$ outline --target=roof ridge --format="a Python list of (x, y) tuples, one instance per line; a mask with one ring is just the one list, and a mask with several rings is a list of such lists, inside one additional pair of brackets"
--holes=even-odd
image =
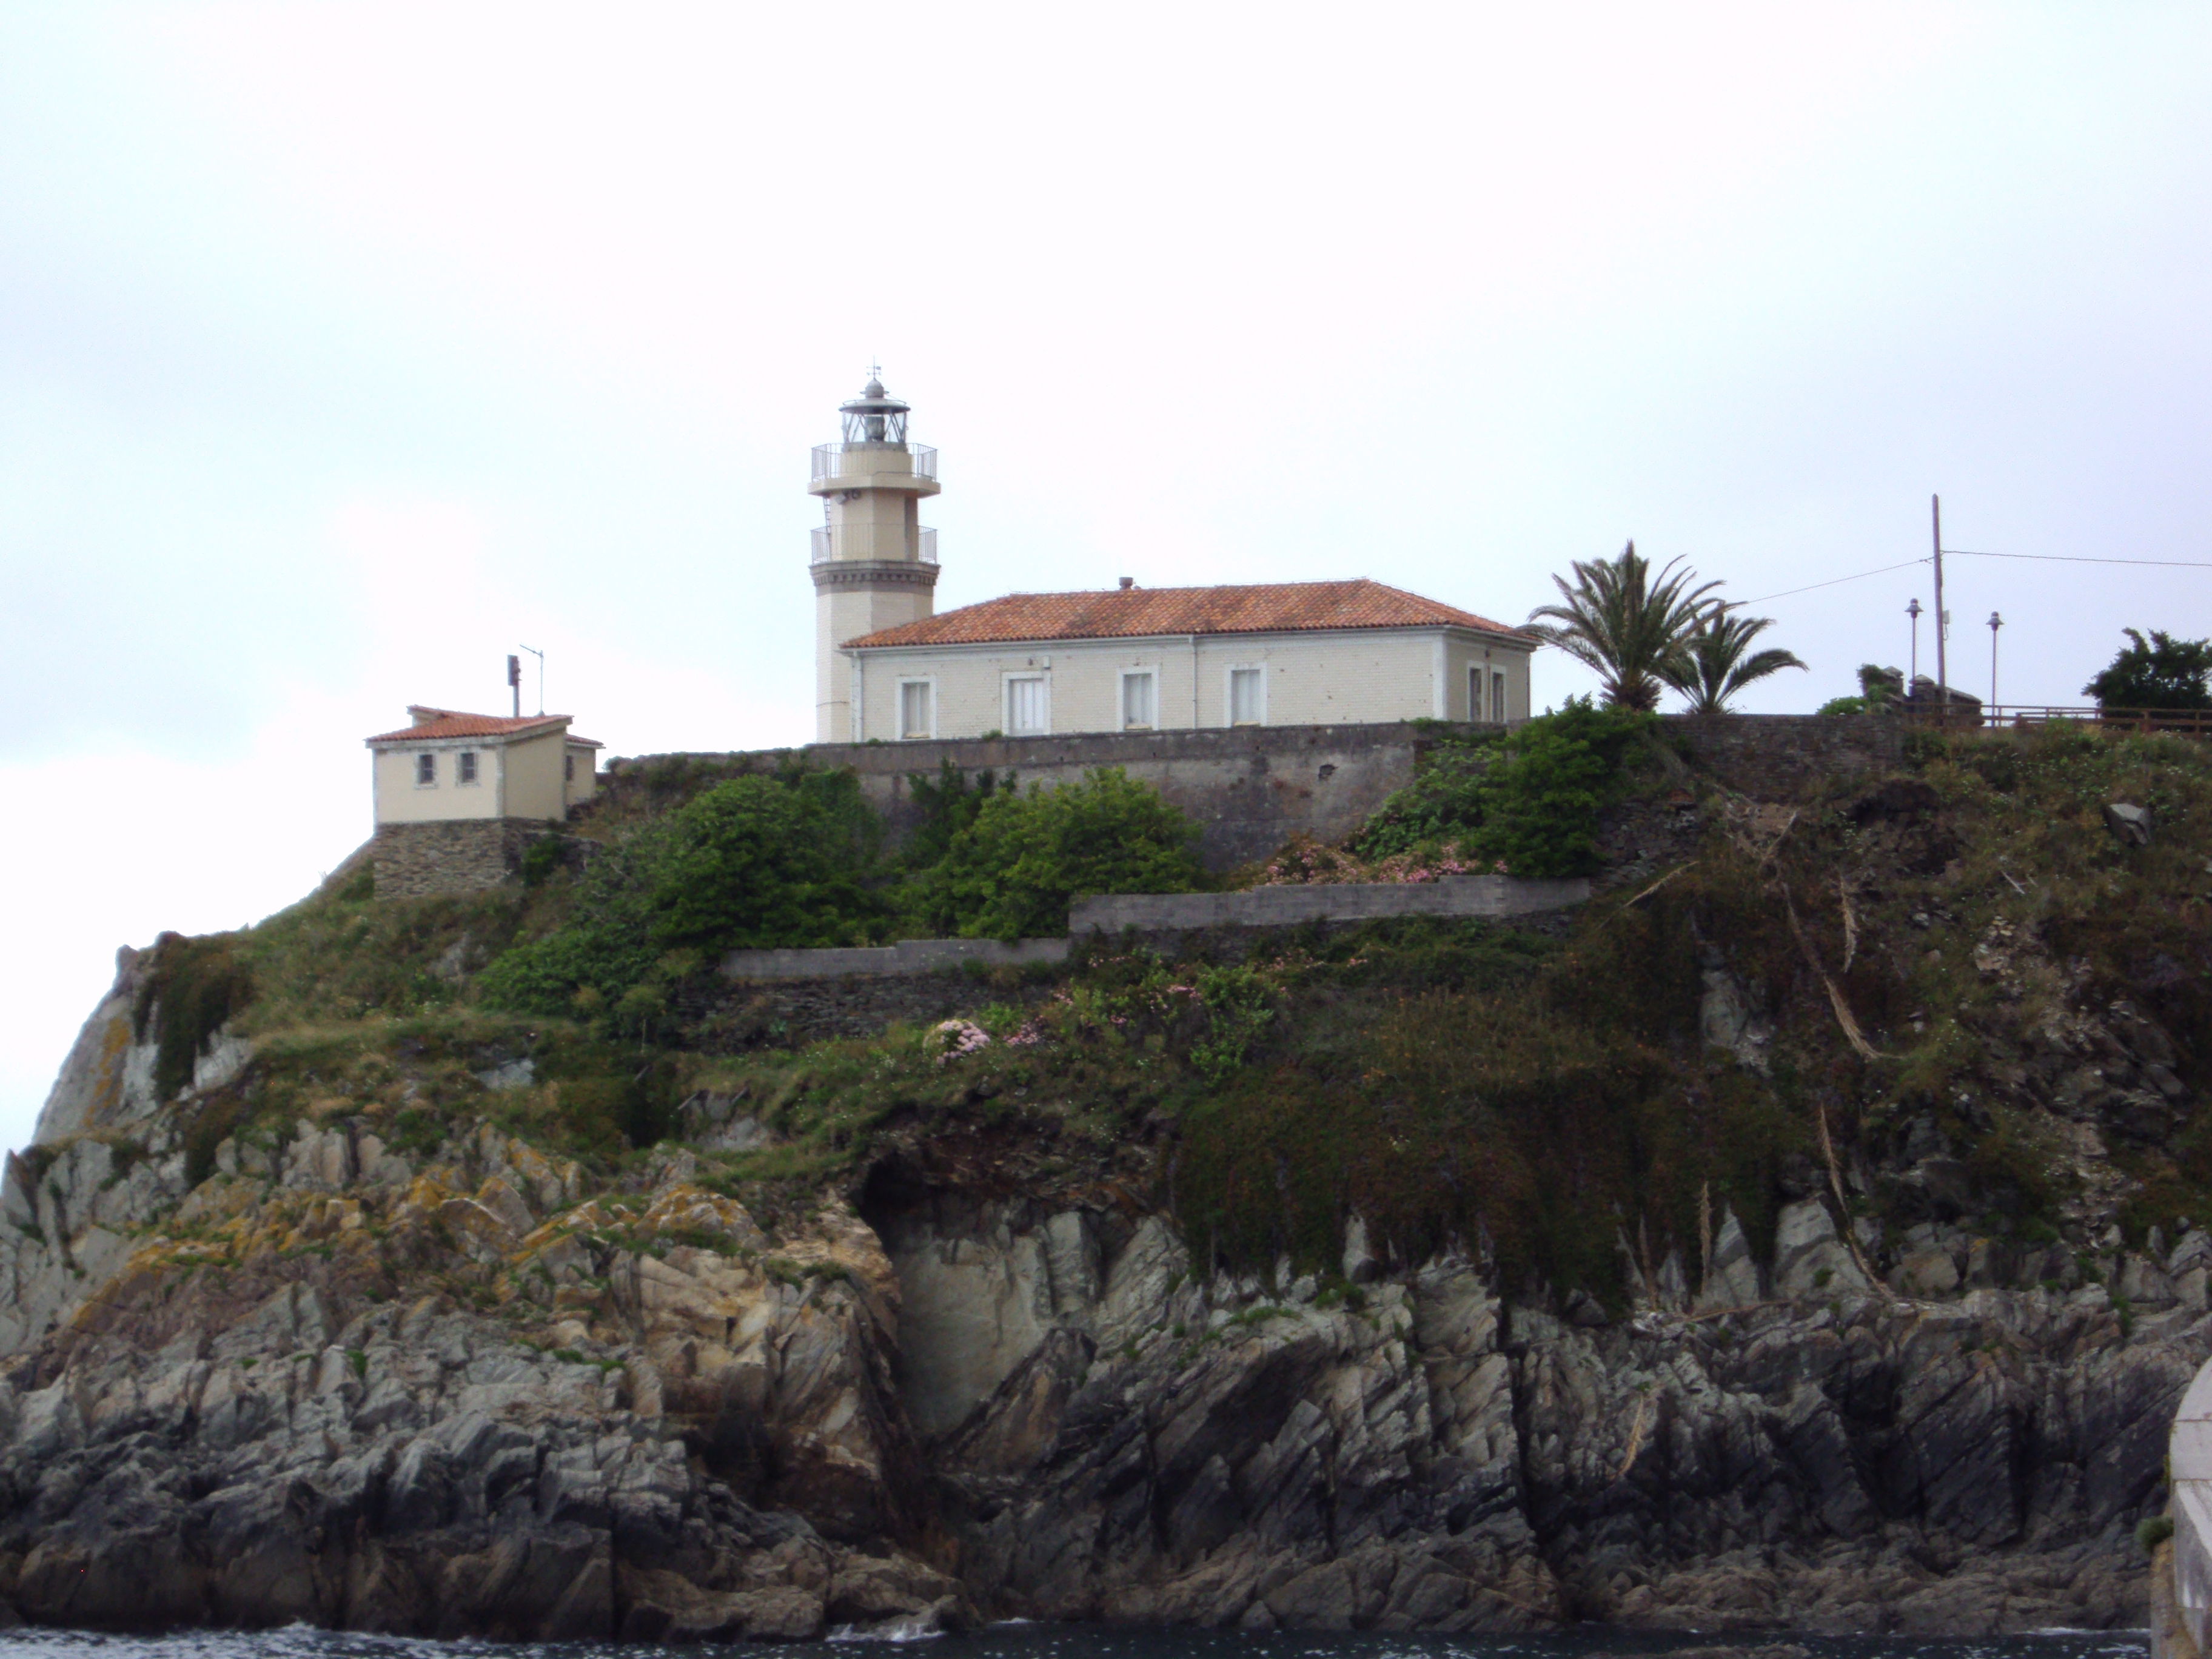
[(1010, 593), (841, 641), (841, 649), (863, 649), (909, 646), (1035, 642), (1192, 635), (1221, 635), (1455, 626), (1534, 643), (1525, 631), (1367, 576), (1293, 582), (1242, 583), (1157, 588), (1135, 587)]

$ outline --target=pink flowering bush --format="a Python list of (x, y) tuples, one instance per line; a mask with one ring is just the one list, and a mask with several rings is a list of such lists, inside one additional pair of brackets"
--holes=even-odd
[(938, 1064), (943, 1066), (956, 1059), (978, 1053), (990, 1045), (992, 1038), (981, 1027), (969, 1020), (954, 1018), (944, 1021), (930, 1028), (925, 1035), (925, 1047), (933, 1054)]
[(1504, 860), (1483, 860), (1454, 841), (1436, 847), (1398, 853), (1374, 861), (1364, 860), (1345, 849), (1330, 847), (1308, 836), (1296, 836), (1263, 866), (1256, 885), (1429, 883), (1450, 876), (1506, 872)]

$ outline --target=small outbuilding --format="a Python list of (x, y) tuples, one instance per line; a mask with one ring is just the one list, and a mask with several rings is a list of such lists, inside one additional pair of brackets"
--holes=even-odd
[(372, 757), (375, 833), (371, 853), (380, 897), (475, 892), (497, 884), (518, 867), (523, 849), (595, 792), (598, 742), (571, 733), (571, 715), (500, 717), (418, 705), (410, 707), (410, 726), (366, 738)]

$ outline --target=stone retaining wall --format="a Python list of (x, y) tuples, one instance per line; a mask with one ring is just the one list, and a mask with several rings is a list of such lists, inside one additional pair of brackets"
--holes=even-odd
[[(794, 761), (854, 772), (866, 799), (884, 819), (888, 842), (896, 848), (919, 820), (910, 779), (935, 779), (946, 762), (971, 780), (987, 770), (1027, 786), (1075, 781), (1092, 767), (1117, 766), (1154, 787), (1200, 824), (1201, 863), (1218, 872), (1268, 857), (1297, 833), (1337, 843), (1352, 835), (1392, 792), (1411, 781), (1421, 754), (1444, 732), (1488, 729), (1421, 721), (1378, 725), (1238, 728), (1002, 739), (818, 745), (793, 750), (645, 757), (612, 761), (602, 782), (602, 799), (612, 804), (658, 796), (672, 801), (719, 779), (769, 771)], [(1724, 784), (1760, 799), (1792, 799), (1828, 777), (1880, 776), (1903, 763), (1904, 722), (1874, 716), (1664, 716), (1662, 730)]]
[(1391, 792), (1412, 779), (1418, 757), (1440, 728), (1408, 722), (1381, 725), (1258, 727), (860, 744), (817, 744), (805, 750), (620, 759), (610, 763), (602, 792), (616, 801), (681, 782), (769, 771), (792, 759), (854, 772), (865, 799), (884, 819), (889, 842), (896, 847), (920, 820), (908, 781), (916, 775), (933, 781), (947, 761), (971, 780), (986, 769), (1024, 787), (1077, 781), (1092, 767), (1121, 767), (1187, 812), (1200, 826), (1200, 857), (1206, 868), (1218, 872), (1269, 856), (1296, 833), (1340, 842), (1357, 830)]
[(729, 978), (768, 981), (816, 979), (849, 975), (919, 975), (975, 963), (984, 967), (1016, 967), (1066, 961), (1071, 941), (1062, 937), (1023, 940), (1012, 944), (993, 939), (945, 939), (901, 941), (889, 946), (738, 951), (726, 955), (719, 970)]
[(1837, 779), (1878, 778), (1902, 767), (1906, 722), (1895, 718), (1864, 715), (1729, 715), (1715, 716), (1669, 715), (1662, 717), (1662, 731), (1688, 752), (1693, 764), (1729, 787), (1756, 799), (1787, 802)]
[(374, 894), (380, 898), (401, 898), (471, 893), (497, 886), (518, 868), (523, 850), (534, 840), (555, 830), (556, 825), (530, 820), (476, 819), (379, 824), (368, 850), (374, 872)]
[(1562, 909), (1589, 897), (1588, 880), (1529, 881), (1500, 876), (1452, 877), (1426, 884), (1352, 884), (1274, 886), (1228, 893), (1107, 896), (1079, 900), (1070, 909), (1071, 938), (1026, 939), (1012, 944), (985, 939), (907, 940), (888, 946), (732, 951), (719, 965), (724, 977), (751, 981), (815, 980), (851, 975), (875, 976), (921, 975), (974, 963), (984, 967), (1015, 967), (1065, 962), (1073, 939), (1091, 933), (1115, 935), (1133, 929), (1150, 943), (1170, 944), (1186, 933), (1223, 929), (1244, 931), (1410, 917), (1504, 918)]

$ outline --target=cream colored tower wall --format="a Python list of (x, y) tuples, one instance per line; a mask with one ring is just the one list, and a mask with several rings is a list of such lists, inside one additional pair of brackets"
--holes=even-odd
[(934, 479), (915, 471), (916, 452), (903, 444), (873, 443), (847, 446), (828, 456), (831, 471), (813, 479), (808, 489), (825, 501), (829, 560), (812, 568), (817, 586), (817, 742), (847, 742), (860, 737), (853, 718), (853, 661), (838, 648), (848, 640), (933, 616), (934, 568), (921, 566), (918, 501), (939, 489)]
[(849, 502), (836, 495), (829, 497), (828, 524), (831, 533), (833, 557), (842, 560), (907, 561), (917, 557), (919, 544), (919, 499), (912, 494), (885, 489), (870, 489)]
[(1215, 727), (1229, 724), (1230, 676), (1236, 668), (1257, 668), (1262, 674), (1261, 723), (1273, 726), (1379, 723), (1421, 717), (1466, 720), (1468, 669), (1507, 675), (1509, 719), (1528, 717), (1528, 651), (1454, 630), (1410, 629), (1219, 637), (1099, 641), (866, 653), (862, 716), (854, 738), (899, 739), (900, 685), (913, 680), (930, 684), (935, 738), (973, 737), (994, 729), (1013, 737), (1008, 680), (1019, 676), (1043, 678), (1050, 733), (1122, 730), (1123, 677), (1133, 672), (1153, 674), (1155, 729)]

